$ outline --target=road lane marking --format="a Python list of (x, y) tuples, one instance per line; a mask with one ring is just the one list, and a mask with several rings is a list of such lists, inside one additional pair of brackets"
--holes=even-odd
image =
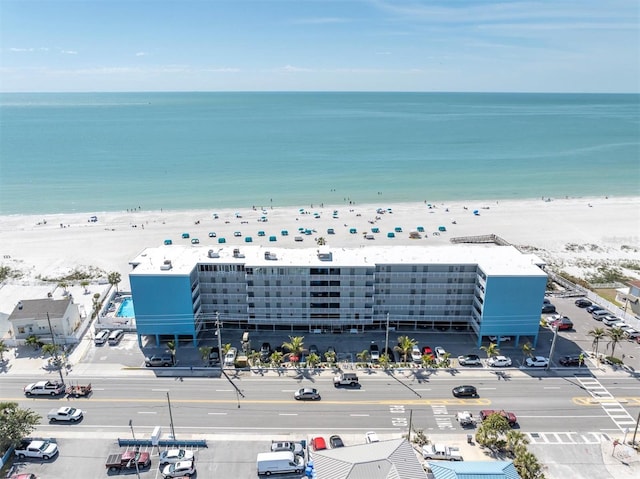
[(208, 415), (227, 415), (227, 413), (225, 412), (209, 412)]
[(216, 392), (233, 392), (233, 390), (231, 389), (217, 389)]
[(296, 416), (299, 414), (295, 413), (279, 413), (279, 416)]
[(169, 390), (167, 389), (152, 389), (152, 391), (157, 392), (169, 392)]
[(157, 414), (157, 412), (151, 411), (138, 411), (138, 414)]
[(486, 387), (482, 388), (477, 388), (480, 390), (495, 390), (498, 388), (494, 387)]
[(367, 414), (350, 414), (351, 417), (368, 417), (371, 415)]
[(560, 389), (560, 387), (553, 386), (549, 386), (547, 387), (543, 387), (543, 389)]

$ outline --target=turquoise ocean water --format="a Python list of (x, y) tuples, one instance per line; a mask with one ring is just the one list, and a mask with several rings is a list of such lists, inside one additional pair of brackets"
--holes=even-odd
[(640, 95), (382, 93), (80, 93), (76, 94), (0, 94), (0, 214), (25, 214), (114, 211), (141, 206), (143, 210), (305, 205), (310, 204), (379, 203), (476, 199), (509, 199), (575, 196), (634, 196), (640, 194)]

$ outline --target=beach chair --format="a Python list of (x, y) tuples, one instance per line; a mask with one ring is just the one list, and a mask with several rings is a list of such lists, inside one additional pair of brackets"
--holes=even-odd
[(218, 242), (219, 244), (226, 243), (226, 239), (224, 237), (220, 237), (219, 239), (218, 237)]
[(270, 242), (275, 242), (277, 241), (277, 237), (275, 236), (270, 236), (269, 239)]
[(252, 237), (250, 236), (246, 236), (244, 240), (247, 243), (251, 243), (252, 241)]
[(387, 235), (388, 238), (395, 238), (395, 233), (393, 232), (388, 232)]

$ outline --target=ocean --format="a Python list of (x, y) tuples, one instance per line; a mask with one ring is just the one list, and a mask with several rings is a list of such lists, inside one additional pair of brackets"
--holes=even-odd
[(523, 199), (549, 197), (637, 196), (640, 192), (640, 95), (631, 94), (345, 93), (191, 93), (0, 94), (0, 211), (1, 215), (117, 211), (133, 208), (174, 210), (321, 204), (428, 202), (474, 199)]

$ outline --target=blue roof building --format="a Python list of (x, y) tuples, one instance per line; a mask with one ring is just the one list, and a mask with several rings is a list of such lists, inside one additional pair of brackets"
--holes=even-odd
[(432, 472), (434, 479), (521, 479), (512, 461), (481, 461), (459, 462), (429, 461), (428, 465)]

